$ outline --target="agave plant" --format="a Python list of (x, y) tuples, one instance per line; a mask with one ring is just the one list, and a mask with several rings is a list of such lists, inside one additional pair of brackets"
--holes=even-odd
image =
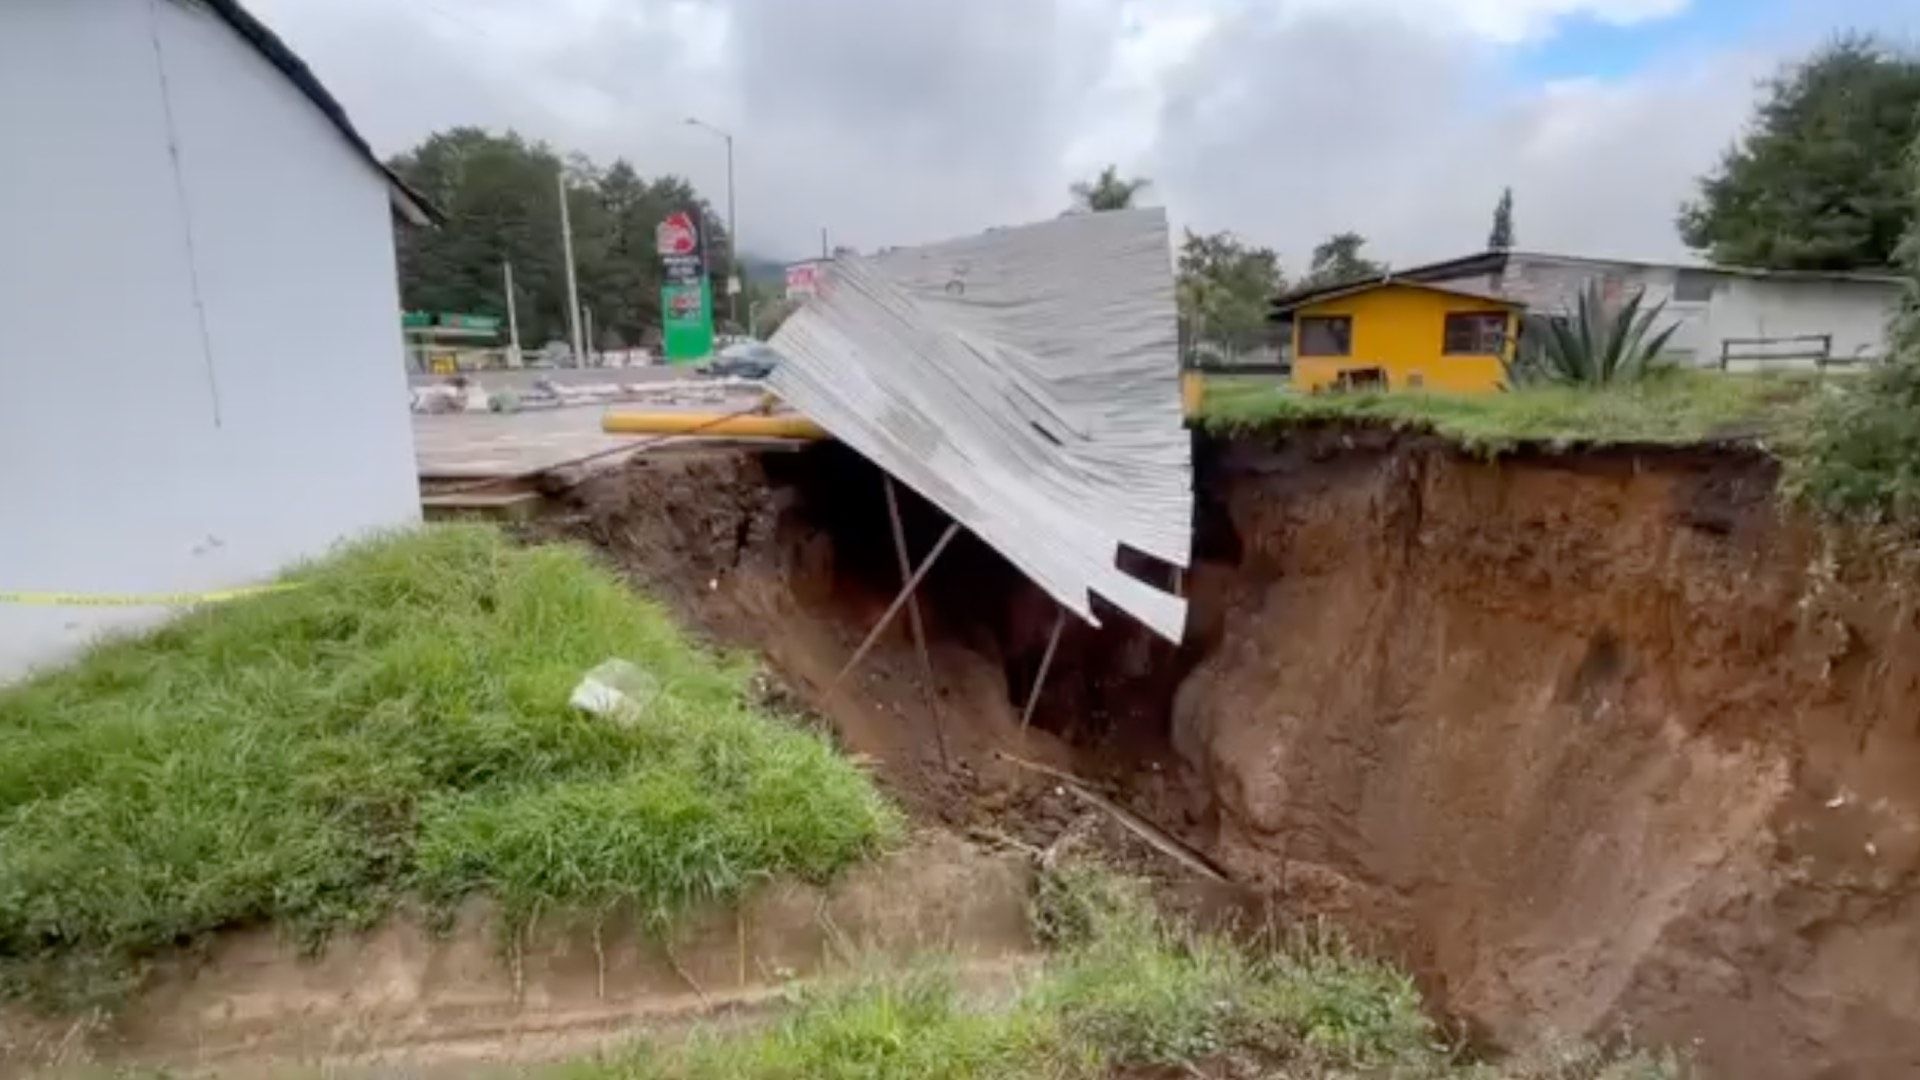
[(1665, 307), (1664, 302), (1642, 311), (1644, 291), (1637, 291), (1616, 308), (1606, 303), (1599, 281), (1590, 281), (1578, 294), (1574, 310), (1558, 317), (1528, 317), (1516, 359), (1507, 366), (1509, 383), (1545, 382), (1572, 385), (1598, 385), (1635, 381), (1664, 368), (1659, 356), (1679, 326), (1675, 323), (1655, 332)]

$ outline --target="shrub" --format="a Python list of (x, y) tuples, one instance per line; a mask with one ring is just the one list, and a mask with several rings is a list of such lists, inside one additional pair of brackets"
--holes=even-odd
[(1785, 450), (1788, 491), (1813, 507), (1833, 517), (1909, 527), (1920, 525), (1920, 359), (1897, 360), (1849, 381), (1829, 384), (1810, 412), (1807, 424)]
[(1541, 382), (1591, 386), (1636, 381), (1662, 369), (1660, 354), (1678, 328), (1677, 323), (1656, 332), (1653, 328), (1664, 312), (1664, 303), (1641, 311), (1645, 292), (1637, 292), (1616, 308), (1606, 302), (1599, 280), (1590, 281), (1577, 296), (1574, 309), (1559, 316), (1528, 317), (1515, 360), (1506, 367), (1510, 385)]

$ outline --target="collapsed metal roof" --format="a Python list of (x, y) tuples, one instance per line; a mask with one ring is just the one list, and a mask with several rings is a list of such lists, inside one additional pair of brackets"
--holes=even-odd
[(876, 256), (837, 258), (822, 276), (818, 293), (782, 325), (770, 343), (784, 358), (768, 382), (782, 397), (989, 543), (1064, 606), (1095, 623), (1090, 596), (1095, 593), (1173, 642), (1181, 640), (1186, 601), (1119, 568), (1122, 544), (1183, 568), (1190, 559), (1192, 507), (1191, 443), (1180, 404), (1174, 288), (1166, 214), (1158, 208), (1079, 215)]

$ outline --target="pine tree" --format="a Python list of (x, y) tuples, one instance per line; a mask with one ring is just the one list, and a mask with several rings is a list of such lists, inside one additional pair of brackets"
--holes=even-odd
[(1487, 244), (1488, 249), (1498, 251), (1510, 250), (1514, 246), (1515, 238), (1513, 219), (1513, 195), (1511, 187), (1505, 187), (1494, 212), (1492, 227)]
[(1678, 222), (1684, 241), (1719, 262), (1789, 269), (1883, 268), (1891, 265), (1914, 212), (1902, 153), (1920, 131), (1920, 54), (1856, 35), (1839, 39), (1770, 82), (1750, 132), (1701, 183), (1699, 199), (1684, 205)]

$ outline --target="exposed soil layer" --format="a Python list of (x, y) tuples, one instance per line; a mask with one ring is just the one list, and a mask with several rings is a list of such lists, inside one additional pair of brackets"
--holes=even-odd
[(1021, 856), (988, 854), (943, 832), (928, 832), (906, 848), (825, 888), (792, 883), (769, 884), (738, 906), (712, 910), (685, 923), (666, 942), (619, 914), (597, 924), (548, 916), (509, 943), (500, 921), (484, 904), (468, 905), (450, 928), (431, 928), (417, 918), (395, 917), (369, 933), (339, 935), (315, 958), (270, 928), (234, 931), (213, 938), (204, 952), (169, 959), (127, 1009), (106, 1027), (0, 1014), (0, 1078), (54, 1065), (135, 1063), (231, 1076), (285, 1076), (298, 1069), (329, 1076), (471, 1076), (480, 1068), (588, 1054), (646, 1031), (656, 1037), (756, 1018), (788, 1002), (793, 980), (844, 975), (882, 959), (903, 963), (932, 951), (948, 957), (968, 984), (1001, 988), (1037, 962), (1027, 914), (1032, 871)]
[[(784, 685), (822, 715), (921, 814), (1043, 846), (1086, 809), (1065, 787), (1003, 754), (1088, 775), (1295, 914), (1330, 913), (1412, 965), (1438, 1006), (1495, 1044), (1619, 1029), (1691, 1050), (1713, 1076), (1842, 1078), (1920, 1076), (1920, 625), (1912, 566), (1853, 542), (1849, 550), (1775, 508), (1773, 464), (1754, 452), (1608, 450), (1472, 459), (1433, 439), (1331, 429), (1269, 440), (1202, 442), (1196, 564), (1183, 583), (1194, 604), (1186, 644), (1174, 650), (1115, 616), (1101, 630), (1070, 624), (1028, 732), (1018, 724), (1056, 609), (995, 554), (968, 537), (954, 543), (923, 589), (933, 676), (927, 680), (903, 620), (836, 691), (832, 680), (900, 585), (879, 474), (845, 450), (658, 454), (583, 483), (547, 527), (599, 542), (623, 568), (723, 642), (763, 649)], [(944, 520), (910, 495), (903, 500), (911, 548), (926, 551)]]

